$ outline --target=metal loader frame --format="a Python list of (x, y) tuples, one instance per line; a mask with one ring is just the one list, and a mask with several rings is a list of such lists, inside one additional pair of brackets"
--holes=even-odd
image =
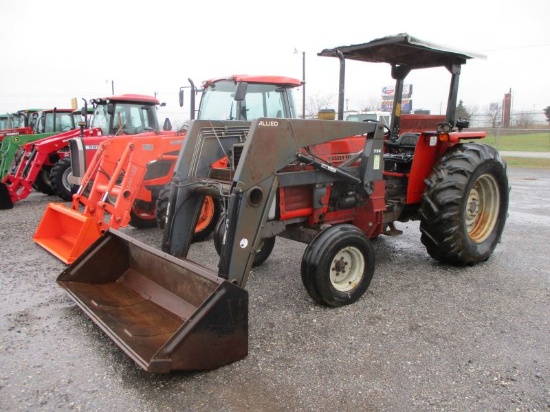
[[(285, 187), (317, 184), (322, 185), (344, 179), (361, 186), (365, 196), (378, 195), (383, 171), (383, 128), (380, 124), (316, 120), (296, 120), (261, 118), (251, 123), (200, 121), (193, 121), (176, 167), (170, 194), (170, 206), (163, 239), (162, 250), (183, 259), (187, 256), (192, 240), (192, 231), (199, 213), (203, 197), (207, 195), (224, 198), (228, 202), (225, 240), (221, 251), (218, 275), (241, 287), (245, 286), (256, 253), (263, 239), (282, 234), (288, 227), (287, 236), (304, 241), (312, 236), (292, 233), (291, 225), (308, 219), (304, 216), (286, 221), (270, 220), (278, 189)], [(346, 138), (362, 139), (364, 149), (356, 153), (353, 164), (341, 167), (311, 161), (311, 167), (297, 171), (284, 169), (294, 162), (309, 159), (304, 153), (304, 148)], [(228, 154), (235, 145), (243, 148), (231, 181), (212, 179), (210, 175), (210, 165)], [(383, 211), (385, 206), (383, 201), (373, 208)]]

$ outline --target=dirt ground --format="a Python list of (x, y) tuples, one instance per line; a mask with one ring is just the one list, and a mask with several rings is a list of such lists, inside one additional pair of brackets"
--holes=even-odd
[[(300, 266), (304, 245), (279, 238), (272, 256), (251, 274), (247, 287), (249, 294), (249, 354), (245, 359), (211, 371), (154, 375), (143, 372), (76, 306), (55, 280), (66, 266), (31, 240), (48, 202), (57, 200), (36, 193), (10, 210), (0, 210), (0, 410), (9, 411), (123, 411), (430, 411), (550, 411), (550, 171), (510, 169), (511, 205), (502, 241), (488, 261), (474, 267), (458, 268), (440, 265), (428, 256), (421, 243), (417, 221), (398, 225), (405, 232), (400, 237), (382, 237), (374, 242), (377, 258), (375, 275), (367, 294), (354, 305), (336, 309), (321, 307), (311, 300), (300, 281)], [(190, 258), (214, 269), (218, 259), (211, 240), (193, 245)], [(139, 230), (128, 228), (123, 232), (151, 246), (160, 248), (161, 229)]]

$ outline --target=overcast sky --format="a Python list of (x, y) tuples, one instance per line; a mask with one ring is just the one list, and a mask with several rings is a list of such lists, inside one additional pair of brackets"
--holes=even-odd
[[(470, 60), (462, 69), (459, 97), (467, 107), (476, 107), (481, 113), (492, 102), (502, 102), (503, 94), (511, 88), (513, 95), (513, 110), (540, 111), (550, 105), (550, 0), (457, 1), (453, 2), (415, 0), (386, 2), (343, 0), (333, 2), (237, 0), (165, 1), (120, 0), (81, 2), (70, 0), (0, 0), (1, 19), (0, 42), (3, 51), (0, 63), (0, 112), (14, 111), (29, 107), (70, 107), (70, 98), (87, 99), (111, 95), (112, 81), (116, 94), (128, 93), (155, 94), (167, 104), (165, 111), (170, 117), (178, 115), (188, 118), (188, 107), (180, 108), (177, 102), (178, 87), (188, 85), (187, 77), (197, 84), (208, 78), (239, 74), (283, 75), (302, 79), (302, 52), (306, 53), (306, 99), (333, 99), (333, 108), (337, 108), (338, 78), (338, 59), (316, 56), (323, 49), (367, 42), (373, 39), (404, 32), (419, 38), (462, 50), (485, 54), (488, 58)], [(380, 96), (382, 87), (393, 84), (389, 65), (351, 62), (347, 64), (346, 109), (356, 110)], [(411, 73), (406, 82), (413, 85), (413, 108), (444, 112), (450, 74), (444, 69), (431, 69)], [(301, 108), (301, 91), (295, 95), (297, 106)]]

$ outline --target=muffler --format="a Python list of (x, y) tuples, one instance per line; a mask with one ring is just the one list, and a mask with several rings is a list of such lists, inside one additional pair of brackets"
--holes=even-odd
[(218, 277), (214, 272), (193, 262), (179, 259), (143, 244), (113, 229), (109, 229), (57, 277), (58, 284), (63, 287), (74, 301), (118, 346), (144, 370), (151, 373), (167, 373), (174, 370), (204, 370), (219, 367), (244, 358), (248, 353), (248, 291)]
[(70, 265), (79, 256), (96, 240), (101, 236), (101, 231), (99, 226), (93, 216), (87, 216), (61, 203), (49, 203), (33, 237), (34, 241), (48, 251), (65, 263)]

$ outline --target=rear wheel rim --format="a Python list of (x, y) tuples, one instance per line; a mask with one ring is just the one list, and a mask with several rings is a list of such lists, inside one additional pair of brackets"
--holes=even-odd
[(335, 256), (330, 265), (330, 280), (333, 287), (340, 292), (346, 292), (356, 287), (360, 282), (365, 270), (365, 258), (359, 249), (353, 246), (349, 246), (340, 250)]
[(493, 231), (497, 223), (499, 214), (500, 202), (500, 194), (497, 182), (493, 176), (486, 174), (479, 176), (469, 192), (465, 210), (465, 222), (469, 237), (476, 243), (481, 243), (487, 239)]

